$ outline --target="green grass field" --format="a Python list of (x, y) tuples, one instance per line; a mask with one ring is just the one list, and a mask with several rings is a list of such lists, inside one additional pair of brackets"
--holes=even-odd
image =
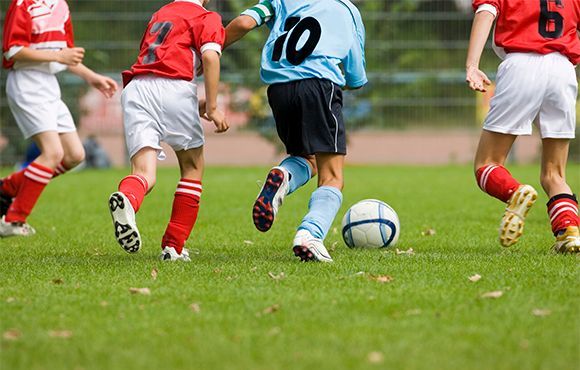
[[(304, 213), (313, 183), (287, 199), (272, 230), (265, 235), (254, 230), (251, 220), (251, 206), (266, 168), (210, 168), (206, 174), (201, 214), (189, 244), (192, 263), (162, 263), (157, 259), (178, 175), (176, 169), (160, 169), (157, 188), (146, 200), (137, 218), (145, 244), (138, 255), (128, 255), (115, 243), (106, 199), (126, 170), (77, 172), (52, 182), (29, 220), (39, 234), (29, 239), (0, 239), (0, 294), (0, 369), (344, 369), (367, 368), (415, 369), (578, 369), (580, 362), (579, 257), (556, 255), (550, 251), (552, 240), (542, 195), (530, 214), (523, 239), (513, 249), (502, 249), (495, 239), (503, 205), (479, 192), (469, 167), (349, 167), (346, 172), (345, 202), (327, 242), (335, 264), (302, 264), (294, 258), (290, 246), (294, 230)], [(382, 198), (398, 211), (403, 229), (398, 249), (414, 249), (414, 255), (398, 254), (393, 250), (365, 251), (347, 249), (336, 230), (347, 207), (363, 198)], [(538, 167), (514, 167), (512, 173), (538, 188)], [(580, 191), (580, 165), (569, 166), (571, 186)], [(129, 288), (150, 288), (150, 295), (131, 294)], [(482, 298), (484, 292), (503, 291), (500, 298)], [(477, 273), (482, 279), (476, 282), (467, 279)], [(421, 235), (427, 229), (434, 229), (435, 235)]]

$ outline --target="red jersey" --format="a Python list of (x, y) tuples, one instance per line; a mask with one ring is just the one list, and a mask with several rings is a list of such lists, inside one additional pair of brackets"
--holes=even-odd
[(558, 52), (564, 55), (575, 65), (580, 63), (580, 40), (578, 34), (580, 19), (580, 0), (473, 0), (473, 6), (474, 10), (491, 5), (495, 9), (497, 14), (494, 41), (496, 46), (503, 48), (507, 53), (514, 52), (527, 52), (543, 54)]
[(126, 86), (135, 75), (151, 74), (174, 79), (193, 80), (196, 67), (201, 62), (200, 57), (205, 50), (214, 50), (221, 54), (225, 38), (225, 31), (219, 14), (206, 10), (197, 0), (178, 0), (164, 6), (153, 15), (142, 39), (140, 53), (137, 61), (128, 71), (123, 71), (123, 82)]
[(65, 0), (12, 0), (6, 15), (3, 32), (3, 67), (7, 69), (13, 68), (14, 64), (10, 59), (24, 47), (28, 47), (32, 49), (41, 49), (58, 50), (69, 47), (74, 47), (73, 28), (68, 5)]

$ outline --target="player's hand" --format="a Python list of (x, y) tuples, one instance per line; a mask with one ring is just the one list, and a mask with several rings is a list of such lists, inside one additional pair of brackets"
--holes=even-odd
[(487, 92), (486, 86), (490, 86), (491, 82), (484, 72), (483, 72), (474, 66), (468, 66), (466, 73), (466, 81), (471, 89), (475, 91), (483, 92)]
[(199, 108), (199, 115), (203, 118), (207, 120), (209, 120), (206, 116), (206, 100), (204, 99), (200, 99), (198, 104)]
[(67, 65), (71, 66), (75, 66), (82, 62), (85, 52), (85, 48), (75, 47), (73, 48), (68, 48), (62, 49), (57, 52), (57, 62)]
[(215, 124), (216, 128), (215, 132), (218, 133), (222, 133), (226, 132), (229, 128), (229, 126), (225, 118), (225, 117), (224, 113), (216, 109), (212, 111), (207, 111), (204, 116), (204, 118), (208, 120), (213, 122)]
[(114, 95), (118, 88), (117, 83), (112, 79), (106, 76), (95, 74), (95, 76), (89, 81), (90, 85), (99, 90), (106, 98), (110, 98)]

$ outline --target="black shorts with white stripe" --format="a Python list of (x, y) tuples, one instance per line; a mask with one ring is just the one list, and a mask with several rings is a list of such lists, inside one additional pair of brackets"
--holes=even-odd
[(342, 89), (331, 81), (322, 79), (304, 79), (285, 83), (273, 84), (268, 89), (268, 98), (276, 123), (278, 135), (284, 144), (289, 155), (310, 155), (318, 153), (327, 153), (346, 154), (346, 137), (342, 109), (343, 104), (342, 97)]

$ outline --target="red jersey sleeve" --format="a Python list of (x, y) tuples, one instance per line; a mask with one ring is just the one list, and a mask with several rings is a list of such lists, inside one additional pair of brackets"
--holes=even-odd
[(473, 0), (472, 3), (473, 9), (475, 13), (478, 10), (480, 6), (485, 5), (490, 5), (494, 7), (499, 14), (501, 11), (501, 1), (499, 0)]
[(69, 48), (73, 48), (74, 46), (74, 34), (73, 29), (72, 18), (70, 14), (65, 24), (65, 28), (67, 47)]
[(200, 54), (207, 50), (213, 50), (221, 54), (225, 39), (225, 30), (222, 24), (222, 20), (220, 15), (214, 12), (207, 12), (202, 18), (194, 21), (195, 23), (192, 28), (194, 44), (195, 49), (200, 52)]
[(32, 20), (27, 10), (27, 3), (25, 0), (24, 2), (13, 0), (8, 10), (5, 21), (3, 31), (3, 54), (6, 59), (10, 59), (13, 55), (10, 51), (13, 47), (25, 47), (30, 46), (32, 34)]

